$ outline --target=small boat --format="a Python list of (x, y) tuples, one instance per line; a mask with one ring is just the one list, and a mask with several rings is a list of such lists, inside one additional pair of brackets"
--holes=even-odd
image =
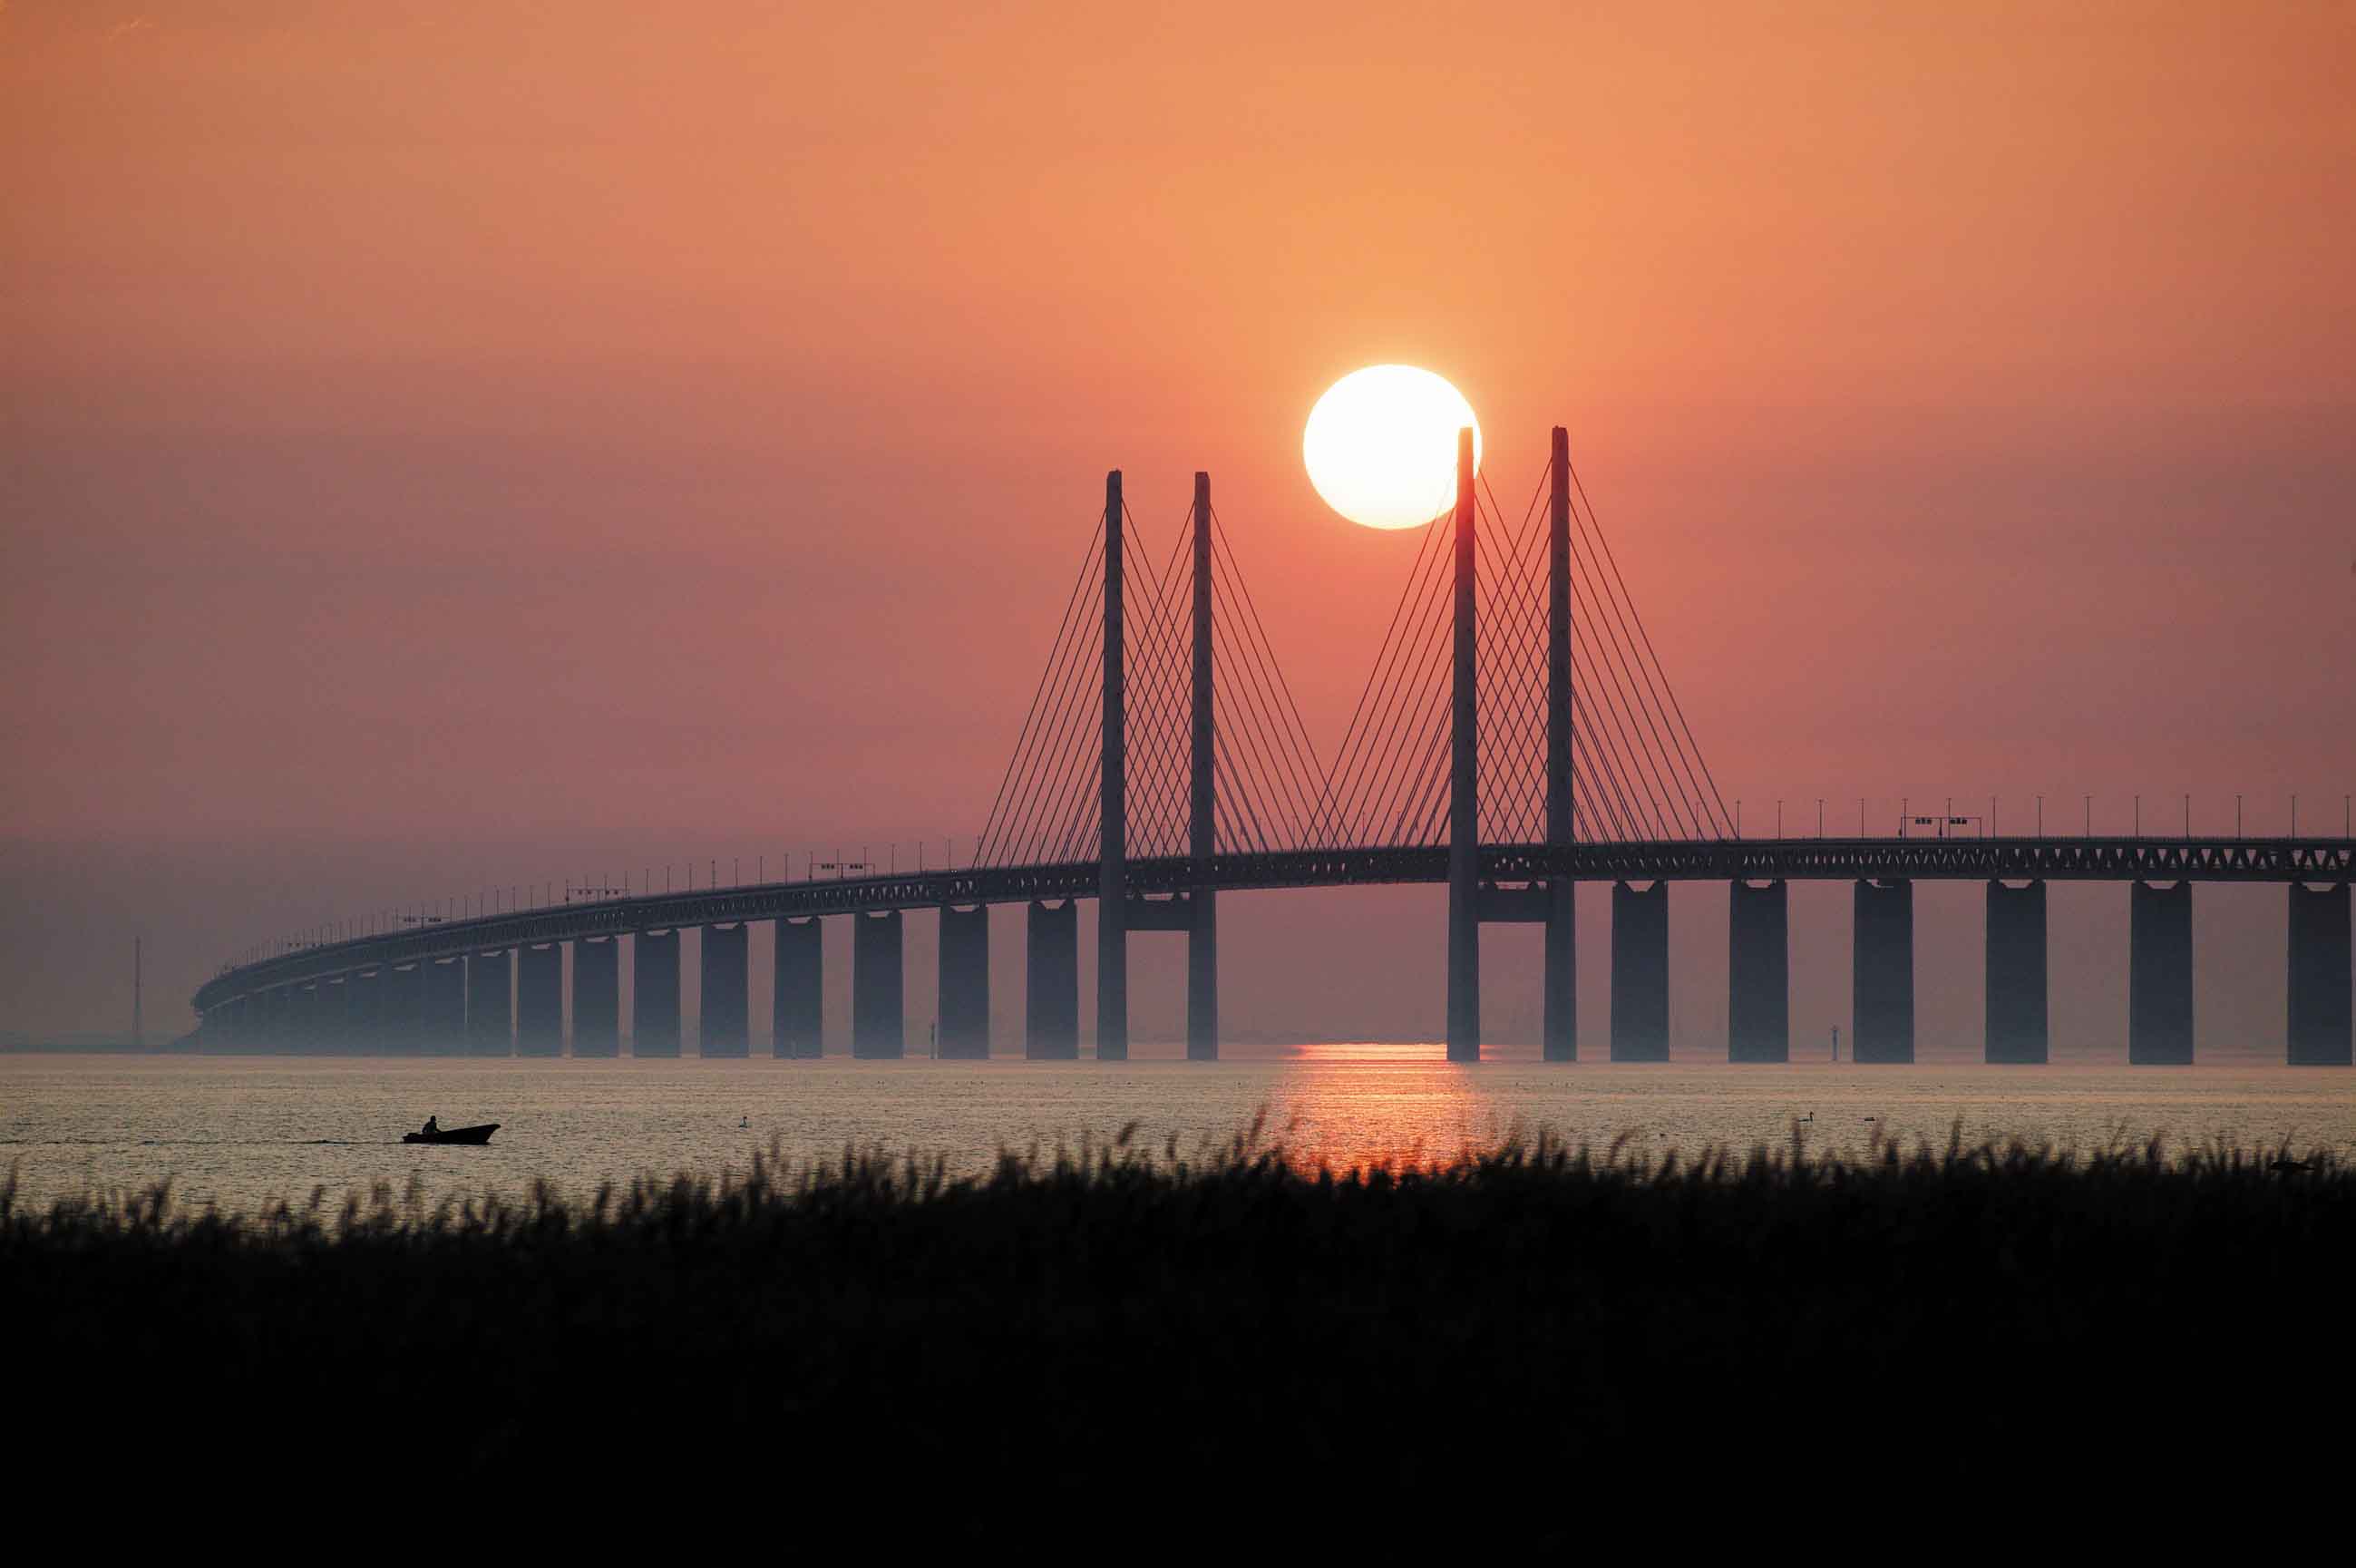
[(460, 1128), (442, 1129), (433, 1133), (414, 1132), (404, 1134), (402, 1142), (412, 1144), (487, 1144), (500, 1124), (489, 1123)]

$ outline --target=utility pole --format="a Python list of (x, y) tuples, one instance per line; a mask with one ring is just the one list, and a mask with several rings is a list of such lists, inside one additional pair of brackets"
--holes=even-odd
[(134, 954), (133, 1044), (135, 1048), (144, 1046), (143, 940), (134, 935)]

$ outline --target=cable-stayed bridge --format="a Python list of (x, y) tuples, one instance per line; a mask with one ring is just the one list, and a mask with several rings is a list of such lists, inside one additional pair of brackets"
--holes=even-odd
[(2049, 1056), (2046, 883), (2073, 879), (2126, 883), (2130, 904), (2129, 1059), (2160, 1064), (2193, 1060), (2191, 889), (2199, 882), (2278, 882), (2286, 887), (2287, 1057), (2294, 1064), (2351, 1063), (2351, 892), (2356, 845), (2350, 838), (1949, 837), (1944, 817), (1915, 819), (1928, 836), (1749, 839), (1731, 818), (1557, 428), (1547, 465), (1517, 514), (1498, 504), (1461, 437), (1456, 506), (1429, 525), (1337, 749), (1319, 756), (1204, 475), (1166, 556), (1149, 551), (1115, 472), (969, 865), (680, 892), (622, 891), (542, 908), (425, 914), (394, 929), (288, 940), (227, 967), (197, 992), (200, 1047), (564, 1055), (568, 943), (573, 1055), (619, 1054), (622, 939), (631, 948), (633, 1054), (680, 1055), (684, 976), (679, 932), (701, 929), (701, 1055), (746, 1055), (753, 928), (771, 922), (775, 1054), (819, 1055), (824, 921), (843, 916), (852, 928), (852, 1047), (863, 1058), (904, 1055), (903, 920), (913, 910), (939, 919), (937, 1054), (980, 1058), (990, 1052), (990, 906), (1025, 903), (1025, 1053), (1048, 1059), (1080, 1054), (1077, 902), (1098, 901), (1095, 1054), (1127, 1057), (1130, 933), (1178, 931), (1188, 940), (1187, 1055), (1218, 1056), (1217, 894), (1228, 890), (1422, 882), (1448, 885), (1448, 1056), (1469, 1062), (1481, 1054), (1479, 926), (1487, 921), (1544, 925), (1544, 1057), (1577, 1058), (1574, 885), (1611, 881), (1610, 1058), (1659, 1061), (1668, 1056), (1668, 885), (1701, 879), (1730, 883), (1730, 1058), (1789, 1059), (1787, 883), (1839, 879), (1854, 884), (1853, 1057), (1863, 1062), (1914, 1058), (1913, 882), (1930, 878), (1987, 884), (1987, 1058), (2037, 1063)]

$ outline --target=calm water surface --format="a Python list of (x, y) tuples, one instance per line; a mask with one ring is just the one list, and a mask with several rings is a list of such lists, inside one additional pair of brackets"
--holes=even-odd
[[(2222, 1139), (2356, 1152), (2356, 1079), (2344, 1071), (2245, 1065), (2185, 1069), (1955, 1064), (1907, 1067), (1544, 1064), (1524, 1056), (1459, 1069), (1430, 1045), (1268, 1047), (1213, 1065), (1149, 1058), (1126, 1063), (966, 1062), (519, 1060), (0, 1056), (0, 1170), (16, 1167), (21, 1200), (144, 1187), (169, 1176), (182, 1200), (248, 1212), (271, 1200), (423, 1178), (428, 1196), (519, 1191), (540, 1177), (578, 1193), (644, 1174), (738, 1172), (773, 1142), (794, 1160), (834, 1157), (849, 1147), (943, 1156), (960, 1170), (984, 1167), (999, 1151), (1108, 1136), (1130, 1122), (1155, 1145), (1175, 1133), (1184, 1148), (1230, 1137), (1264, 1112), (1269, 1137), (1341, 1165), (1382, 1158), (1445, 1157), (1518, 1130), (1603, 1144), (1624, 1133), (1660, 1148), (1783, 1142), (1801, 1117), (1813, 1147), (1861, 1151), (1877, 1130), (1943, 1144), (1956, 1122), (1967, 1140), (2019, 1138), (2089, 1146), (2164, 1132), (2177, 1144)], [(497, 1121), (503, 1128), (487, 1148), (420, 1148), (398, 1141), (432, 1113), (446, 1127)]]

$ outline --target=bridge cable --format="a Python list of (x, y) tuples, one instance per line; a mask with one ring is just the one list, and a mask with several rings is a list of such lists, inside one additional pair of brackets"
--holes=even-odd
[[(1211, 515), (1214, 532), (1215, 556), (1224, 559), (1226, 569), (1242, 596), (1245, 616), (1267, 670), (1272, 672), (1277, 689), (1281, 693), (1291, 727), (1295, 754), (1295, 766), (1305, 801), (1313, 805), (1317, 783), (1323, 777), (1316, 748), (1257, 607), (1256, 601), (1215, 507)], [(1301, 827), (1305, 832), (1308, 819), (1304, 815)]]
[[(1226, 640), (1238, 653), (1239, 684), (1245, 691), (1249, 710), (1246, 716), (1261, 735), (1268, 751), (1274, 789), (1270, 805), (1280, 805), (1292, 829), (1286, 843), (1297, 841), (1313, 798), (1313, 783), (1306, 782), (1298, 740), (1289, 728), (1277, 684), (1249, 632), (1235, 584), (1236, 575), (1218, 552), (1215, 534), (1213, 558), (1215, 575), (1214, 618)], [(1215, 672), (1223, 661), (1215, 660)]]
[(1095, 633), (1079, 628), (1068, 648), (1037, 739), (1031, 750), (990, 843), (989, 863), (997, 864), (1025, 850), (1041, 792), (1048, 788), (1063, 760), (1074, 703), (1074, 689), (1081, 682)]
[[(1582, 519), (1575, 510), (1574, 516), (1580, 524), (1580, 532), (1588, 535), (1591, 541), (1590, 555), (1599, 553), (1609, 571), (1608, 582), (1601, 566), (1594, 572), (1622, 639), (1628, 639), (1626, 621), (1633, 620), (1650, 663), (1642, 659), (1634, 660), (1645, 677), (1647, 693), (1655, 709), (1660, 710), (1661, 693), (1652, 686), (1654, 674), (1658, 671), (1660, 686), (1667, 686), (1665, 671), (1660, 670), (1656, 652), (1652, 649), (1648, 633), (1644, 632), (1641, 617), (1627, 591), (1609, 546), (1574, 468), (1570, 475), (1586, 514)], [(1675, 747), (1679, 764), (1686, 768), (1687, 779), (1697, 791), (1701, 786), (1693, 779), (1691, 765), (1686, 761), (1683, 746)], [(1717, 799), (1719, 822), (1713, 825), (1723, 828), (1723, 800)], [(1669, 714), (1664, 710), (1659, 713), (1663, 727), (1669, 727)], [(1690, 742), (1690, 726), (1681, 725), (1687, 742)], [(1670, 735), (1674, 740), (1678, 729), (1669, 728)], [(1714, 783), (1710, 787), (1711, 797), (1717, 800)], [(1669, 699), (1674, 703), (1673, 689)]]
[(1050, 824), (1062, 817), (1066, 803), (1065, 791), (1080, 758), (1096, 749), (1086, 745), (1088, 682), (1087, 670), (1100, 660), (1102, 631), (1099, 617), (1081, 630), (1055, 729), (1042, 753), (1043, 762), (1034, 768), (1032, 785), (1024, 801), (1023, 814), (1018, 819), (1011, 846), (1020, 854), (1039, 854), (1045, 841), (1033, 835), (1051, 832)]
[[(1646, 728), (1633, 679), (1625, 667), (1633, 651), (1611, 636), (1611, 628), (1602, 624), (1590, 607), (1586, 618), (1593, 661), (1612, 676), (1604, 691), (1614, 727), (1631, 762), (1630, 774), (1645, 782), (1646, 792), (1661, 811), (1668, 811), (1665, 800), (1670, 789), (1656, 757), (1657, 736), (1652, 746), (1643, 743)], [(1576, 553), (1579, 544), (1574, 535), (1573, 549)], [(1633, 766), (1642, 761), (1642, 769)], [(1574, 624), (1580, 623), (1575, 610)]]
[(1051, 722), (1031, 764), (1001, 852), (1017, 855), (1033, 853), (1033, 835), (1043, 802), (1052, 797), (1060, 800), (1059, 785), (1068, 771), (1076, 710), (1083, 709), (1087, 670), (1098, 649), (1102, 628), (1092, 621), (1078, 629), (1059, 685)]
[(1019, 736), (980, 836), (985, 841), (991, 834), (991, 825), (995, 823), (1011, 781), (1015, 778), (1055, 663), (1055, 654), (1062, 647), (1101, 540), (1101, 521), (1099, 517), (1097, 535), (1087, 553), (1064, 611), (1051, 650)]
[[(1697, 765), (1716, 804), (1718, 821), (1721, 832), (1729, 827), (1724, 803), (1676, 697), (1673, 686), (1659, 660), (1632, 596), (1627, 596), (1629, 611), (1668, 699), (1686, 745), (1691, 748), (1693, 764)], [(1574, 467), (1569, 474), (1592, 532), (1601, 544), (1616, 582), (1620, 583), (1623, 595), (1625, 590), (1606, 537)]]
[[(1446, 568), (1449, 553), (1434, 551), (1402, 639), (1393, 641), (1384, 685), (1367, 719), (1350, 772), (1343, 777), (1335, 825), (1339, 834), (1367, 834), (1364, 842), (1379, 843), (1395, 792), (1396, 759), (1408, 734), (1420, 734), (1438, 688), (1431, 680), (1448, 639), (1440, 631), (1449, 616), (1437, 612), (1445, 602), (1441, 591), (1450, 575)], [(1437, 519), (1427, 530), (1434, 539), (1444, 535)]]
[(1424, 527), (1415, 559), (1402, 585), (1401, 595), (1328, 771), (1320, 806), (1322, 824), (1312, 824), (1312, 836), (1339, 843), (1347, 831), (1337, 814), (1342, 806), (1333, 792), (1337, 782), (1346, 786), (1365, 741), (1360, 722), (1380, 682), (1386, 682), (1391, 665), (1397, 658), (1397, 639), (1401, 622), (1418, 598), (1428, 560), (1439, 532), (1436, 521)]
[(1305, 782), (1298, 747), (1287, 728), (1275, 683), (1243, 625), (1241, 609), (1226, 602), (1235, 597), (1232, 576), (1214, 551), (1215, 580), (1228, 589), (1226, 594), (1214, 594), (1214, 622), (1224, 628), (1226, 637), (1240, 654), (1238, 684), (1245, 692), (1248, 708), (1245, 717), (1266, 749), (1273, 779), (1270, 805), (1280, 805), (1296, 839), (1305, 819), (1313, 787)]

